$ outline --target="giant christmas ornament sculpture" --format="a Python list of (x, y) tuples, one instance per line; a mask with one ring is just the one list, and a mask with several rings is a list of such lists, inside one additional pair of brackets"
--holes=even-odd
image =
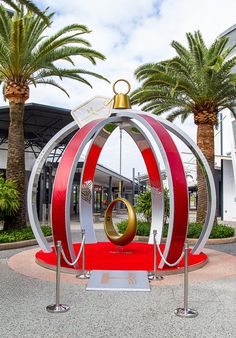
[[(169, 228), (163, 256), (170, 263), (177, 261), (183, 251), (188, 225), (188, 194), (186, 178), (181, 158), (176, 146), (169, 132), (173, 133), (187, 145), (196, 157), (203, 169), (208, 190), (208, 209), (205, 223), (200, 237), (192, 250), (192, 254), (200, 253), (208, 238), (214, 221), (216, 202), (216, 197), (214, 183), (210, 168), (203, 154), (193, 140), (174, 124), (150, 114), (126, 107), (124, 102), (129, 102), (126, 94), (116, 94), (114, 108), (111, 108), (111, 104), (107, 98), (97, 97), (80, 106), (71, 113), (75, 121), (66, 126), (52, 138), (42, 151), (36, 161), (30, 178), (28, 192), (28, 210), (30, 222), (36, 238), (42, 249), (48, 252), (52, 250), (43, 235), (40, 226), (36, 210), (36, 195), (39, 175), (48, 156), (57, 143), (74, 131), (76, 131), (63, 154), (57, 170), (53, 188), (51, 213), (54, 243), (58, 240), (62, 241), (62, 246), (67, 258), (71, 261), (75, 260), (75, 255), (71, 236), (70, 223), (70, 209), (72, 184), (78, 161), (82, 152), (89, 141), (91, 141), (82, 169), (80, 187), (79, 209), (81, 227), (86, 230), (86, 243), (96, 243), (97, 241), (93, 226), (92, 207), (93, 180), (98, 159), (104, 145), (111, 133), (106, 130), (106, 125), (112, 123), (119, 125), (129, 134), (138, 147), (146, 165), (152, 193), (152, 221), (149, 241), (151, 245), (153, 229), (157, 230), (157, 243), (161, 242), (164, 217), (164, 194), (158, 159), (153, 146), (153, 142), (158, 146), (165, 166), (170, 194), (170, 205)], [(146, 129), (152, 135), (152, 144), (146, 134)], [(165, 264), (162, 258), (158, 267), (162, 269)], [(119, 106), (119, 95), (123, 104)]]

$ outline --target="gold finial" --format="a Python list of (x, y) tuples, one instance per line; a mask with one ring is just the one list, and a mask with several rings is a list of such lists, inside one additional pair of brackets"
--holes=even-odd
[[(128, 93), (129, 93), (131, 88), (130, 84), (127, 80), (123, 79), (120, 79), (116, 81), (115, 82), (113, 85), (113, 92), (115, 93), (113, 107), (115, 109), (127, 109), (131, 108), (130, 97), (129, 99)], [(117, 93), (116, 89), (115, 88), (116, 84), (121, 81), (124, 82), (128, 85), (128, 91), (125, 93)]]

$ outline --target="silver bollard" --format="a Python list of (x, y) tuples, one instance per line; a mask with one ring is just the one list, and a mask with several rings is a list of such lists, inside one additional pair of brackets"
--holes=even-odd
[(60, 304), (60, 281), (61, 263), (61, 241), (57, 241), (56, 244), (56, 254), (57, 258), (56, 273), (56, 304), (50, 305), (47, 306), (46, 309), (48, 312), (53, 313), (60, 313), (67, 312), (70, 308), (69, 306), (64, 304)]
[(183, 317), (192, 318), (198, 316), (198, 312), (196, 310), (189, 308), (188, 307), (188, 250), (189, 246), (188, 243), (185, 243), (184, 256), (185, 257), (184, 262), (184, 308), (177, 308), (175, 311), (176, 316)]
[[(88, 270), (86, 273), (85, 268), (85, 241), (82, 249), (82, 268), (80, 273), (76, 275), (76, 278), (81, 279), (89, 279), (90, 277), (90, 273)], [(85, 236), (85, 229), (83, 229), (81, 230), (82, 234), (82, 242)]]
[(153, 258), (154, 263), (153, 272), (149, 272), (148, 274), (148, 278), (150, 281), (153, 280), (162, 280), (163, 278), (163, 277), (157, 274), (156, 261), (156, 244), (157, 246), (156, 240), (157, 230), (153, 230), (153, 236), (154, 252), (154, 260)]

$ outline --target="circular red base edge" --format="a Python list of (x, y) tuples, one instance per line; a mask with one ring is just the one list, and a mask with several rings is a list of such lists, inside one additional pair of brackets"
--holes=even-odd
[[(123, 253), (122, 248), (118, 247), (119, 251), (117, 254), (117, 248), (111, 242), (97, 242), (99, 243), (87, 244), (85, 246), (85, 270), (136, 270), (153, 271), (153, 252), (154, 248), (152, 244), (133, 242), (123, 248)], [(35, 255), (36, 262), (40, 265), (51, 270), (55, 270), (56, 266), (56, 254), (53, 246), (53, 251), (49, 253), (43, 252), (42, 250), (38, 251)], [(189, 249), (189, 272), (203, 267), (207, 263), (208, 257), (204, 252), (196, 255), (191, 255), (191, 249)], [(177, 266), (170, 268), (166, 266), (162, 269), (156, 269), (160, 275), (174, 274), (183, 272), (184, 266), (184, 259), (182, 259)], [(69, 266), (61, 258), (61, 263), (62, 271), (68, 273), (77, 273), (81, 268), (82, 261), (81, 256), (78, 262), (79, 270)], [(81, 243), (73, 244), (76, 256), (78, 254)], [(157, 268), (160, 261), (160, 256), (157, 249)], [(161, 249), (163, 253), (165, 244), (161, 244)]]

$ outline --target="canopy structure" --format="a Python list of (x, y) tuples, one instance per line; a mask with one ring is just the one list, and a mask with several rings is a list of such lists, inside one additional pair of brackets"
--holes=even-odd
[[(63, 108), (35, 103), (28, 103), (25, 105), (24, 124), (25, 145), (26, 165), (26, 170), (27, 178), (29, 177), (33, 166), (41, 151), (50, 140), (61, 130), (73, 121), (71, 114), (71, 110)], [(40, 221), (44, 222), (48, 221), (52, 188), (56, 169), (67, 144), (75, 131), (72, 130), (67, 136), (59, 140), (48, 156), (45, 165), (42, 169), (37, 190), (37, 210)], [(121, 178), (124, 184), (124, 193), (131, 201), (135, 191), (132, 180), (124, 176), (120, 177), (118, 173), (99, 164), (96, 169), (95, 182), (94, 212), (103, 212), (103, 203), (105, 198), (109, 200), (112, 194), (115, 196), (118, 192), (118, 185)], [(7, 145), (9, 122), (9, 106), (2, 106), (0, 109), (0, 169), (5, 173), (7, 156)], [(80, 161), (77, 167), (73, 189), (74, 201), (78, 193), (78, 188), (82, 164)], [(78, 202), (71, 206), (71, 212), (72, 216), (78, 214)], [(137, 181), (135, 186), (138, 186)]]
[[(60, 130), (69, 123), (73, 121), (69, 109), (67, 109), (51, 106), (34, 103), (29, 103), (25, 105), (24, 124), (25, 142), (26, 152), (32, 152), (36, 157), (42, 149), (53, 136)], [(9, 123), (9, 106), (4, 106), (0, 108), (0, 146), (7, 143)], [(61, 146), (64, 146), (68, 141), (67, 139), (63, 139), (57, 146), (57, 152), (55, 149), (54, 153), (57, 158), (60, 153)], [(6, 148), (0, 148), (2, 150)]]

